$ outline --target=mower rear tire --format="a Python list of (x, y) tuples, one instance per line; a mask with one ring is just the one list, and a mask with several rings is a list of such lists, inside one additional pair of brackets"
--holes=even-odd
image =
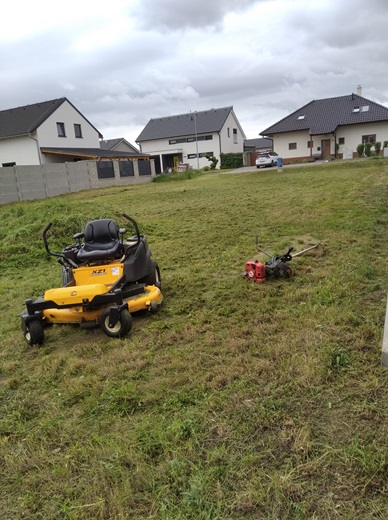
[(119, 318), (116, 324), (112, 327), (109, 326), (110, 309), (108, 306), (102, 313), (100, 317), (99, 322), (101, 328), (106, 335), (113, 338), (122, 338), (126, 336), (130, 331), (132, 327), (132, 317), (127, 309), (123, 309), (120, 313)]
[(161, 276), (159, 267), (156, 261), (152, 260), (151, 261), (151, 269), (150, 274), (143, 278), (144, 279), (139, 280), (140, 283), (144, 283), (147, 285), (154, 285), (160, 289), (161, 289)]
[(28, 322), (22, 321), (22, 328), (24, 335), (27, 344), (31, 346), (36, 345), (42, 345), (44, 341), (44, 333), (43, 326), (41, 321), (37, 319), (33, 319)]

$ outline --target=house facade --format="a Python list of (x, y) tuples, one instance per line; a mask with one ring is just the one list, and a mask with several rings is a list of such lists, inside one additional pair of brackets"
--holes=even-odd
[(276, 153), (283, 158), (285, 163), (317, 159), (327, 159), (331, 156), (341, 158), (351, 158), (357, 155), (357, 145), (369, 142), (373, 144), (378, 141), (382, 143), (388, 139), (388, 109), (381, 105), (356, 94), (351, 95), (312, 101), (265, 130), (259, 134), (273, 139), (273, 148)]
[(195, 169), (199, 169), (211, 165), (206, 155), (215, 156), (218, 160), (217, 168), (220, 166), (220, 153), (234, 153), (243, 152), (245, 136), (244, 132), (231, 106), (222, 108), (198, 112), (193, 112), (150, 120), (136, 140), (141, 152), (149, 154), (155, 161), (156, 173), (177, 169), (180, 164), (186, 164)]
[(0, 112), (0, 166), (4, 167), (30, 165), (41, 165), (86, 160), (140, 159), (148, 161), (149, 157), (140, 153), (134, 148), (127, 151), (104, 149), (100, 147), (100, 141), (103, 136), (66, 97), (1, 111)]

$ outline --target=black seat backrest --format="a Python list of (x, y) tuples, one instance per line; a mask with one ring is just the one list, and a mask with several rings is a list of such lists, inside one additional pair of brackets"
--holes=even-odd
[(86, 225), (84, 235), (84, 241), (77, 255), (78, 260), (82, 261), (87, 260), (96, 260), (120, 256), (122, 251), (122, 245), (119, 238), (119, 231), (116, 222), (110, 219), (98, 219), (90, 222)]

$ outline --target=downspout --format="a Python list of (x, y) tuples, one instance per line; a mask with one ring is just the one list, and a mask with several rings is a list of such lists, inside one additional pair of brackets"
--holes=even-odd
[(29, 137), (35, 141), (37, 146), (38, 155), (39, 161), (39, 165), (42, 165), (42, 161), (41, 156), (40, 149), (38, 141), (35, 137), (32, 136), (32, 134), (29, 134)]
[(216, 132), (218, 133), (219, 141), (219, 158), (220, 163), (219, 165), (221, 170), (221, 155), (222, 151), (221, 146), (221, 136), (220, 132)]

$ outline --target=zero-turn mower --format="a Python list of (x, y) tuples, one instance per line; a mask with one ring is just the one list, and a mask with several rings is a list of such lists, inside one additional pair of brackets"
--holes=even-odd
[(128, 334), (132, 326), (132, 313), (145, 310), (155, 313), (162, 302), (160, 271), (157, 262), (151, 259), (151, 252), (145, 235), (140, 234), (137, 222), (126, 214), (121, 214), (134, 229), (134, 234), (124, 239), (127, 229), (118, 227), (113, 219), (100, 219), (88, 222), (84, 232), (75, 234), (72, 238), (77, 242), (65, 247), (61, 253), (55, 253), (50, 250), (47, 235), (53, 223), (48, 224), (43, 232), (43, 241), (48, 254), (57, 258), (62, 267), (62, 275), (63, 287), (50, 289), (35, 300), (29, 299), (25, 300), (26, 309), (20, 314), (24, 336), (29, 345), (42, 344), (44, 340), (44, 327), (54, 324), (79, 324), (84, 328), (91, 328), (99, 325), (106, 335), (113, 338), (122, 338)]

